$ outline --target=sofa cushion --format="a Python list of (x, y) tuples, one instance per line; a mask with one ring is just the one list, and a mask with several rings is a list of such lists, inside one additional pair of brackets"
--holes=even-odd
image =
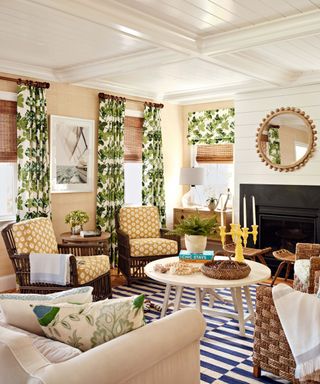
[(144, 316), (143, 307), (144, 295), (136, 297), (107, 300), (80, 305), (63, 304), (48, 306), (50, 305), (40, 305), (34, 306), (34, 311), (43, 330), (47, 337), (58, 340), (85, 351), (121, 335), (138, 328), (144, 325)]
[(12, 226), (12, 231), (14, 239), (16, 245), (17, 253), (28, 253), (32, 252), (37, 253), (58, 253), (57, 241), (56, 240), (52, 225), (51, 220), (47, 218), (37, 218), (35, 219), (27, 220), (17, 223)]
[(70, 359), (83, 353), (78, 349), (66, 344), (43, 337), (16, 327), (10, 325), (4, 322), (4, 320), (0, 311), (0, 336), (2, 329), (8, 329), (29, 336), (32, 342), (33, 347), (37, 349), (49, 362), (54, 364), (69, 360)]
[(78, 282), (80, 284), (84, 284), (88, 282), (93, 280), (103, 274), (107, 273), (110, 269), (109, 256), (101, 255), (96, 256), (77, 256), (76, 259), (77, 264)]
[(160, 237), (160, 222), (158, 208), (154, 206), (143, 206), (139, 207), (124, 207), (120, 209), (119, 219), (120, 225), (120, 229), (127, 233), (131, 239), (142, 238), (155, 238)]
[(44, 304), (71, 303), (77, 303), (81, 304), (85, 303), (92, 302), (92, 292), (93, 288), (89, 286), (85, 287), (81, 287), (46, 295), (34, 294), (0, 294), (0, 307), (3, 313), (4, 320), (9, 324), (36, 334), (42, 335), (43, 331), (39, 325), (30, 305)]
[(130, 250), (131, 256), (146, 256), (167, 255), (176, 255), (178, 252), (178, 245), (176, 241), (167, 239), (159, 238), (145, 238), (143, 239), (134, 239), (130, 240)]

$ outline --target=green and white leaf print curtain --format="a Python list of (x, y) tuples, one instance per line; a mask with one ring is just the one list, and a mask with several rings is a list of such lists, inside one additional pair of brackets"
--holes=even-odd
[(50, 216), (51, 212), (50, 205), (50, 185), (49, 162), (48, 137), (48, 129), (46, 103), (46, 90), (39, 86), (18, 84), (17, 93), (17, 156), (18, 174), (17, 197), (17, 221), (39, 217), (45, 217)]
[(273, 164), (281, 164), (280, 146), (279, 127), (275, 128), (276, 127), (269, 127), (268, 130), (268, 156), (270, 160)]
[(234, 134), (235, 124), (234, 117), (235, 113), (234, 108), (225, 108), (227, 109), (207, 110), (208, 111), (190, 112), (188, 115), (188, 135), (187, 137), (189, 145), (202, 144), (207, 144), (209, 145), (223, 143), (234, 143)]
[(153, 205), (158, 207), (162, 226), (166, 225), (165, 204), (164, 179), (164, 172), (162, 146), (161, 120), (160, 115), (160, 110), (162, 106), (146, 103), (144, 109), (143, 137), (142, 152), (142, 159), (143, 163), (142, 168), (142, 201), (144, 205)]
[(97, 228), (111, 233), (110, 244), (111, 256), (113, 263), (117, 263), (118, 252), (116, 231), (115, 224), (115, 217), (116, 213), (124, 203), (124, 129), (125, 107), (125, 99), (116, 97), (111, 97), (104, 99), (100, 99), (99, 114), (98, 147), (97, 203), (96, 214), (96, 220)]

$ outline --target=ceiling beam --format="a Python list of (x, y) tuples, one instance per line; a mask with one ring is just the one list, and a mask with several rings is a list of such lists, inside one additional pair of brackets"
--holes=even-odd
[(320, 10), (317, 10), (287, 17), (249, 27), (242, 28), (228, 32), (202, 37), (199, 42), (201, 53), (211, 56), (237, 52), (266, 44), (314, 35), (320, 33)]
[(27, 0), (33, 3), (82, 19), (117, 31), (125, 35), (142, 40), (146, 41), (157, 46), (173, 49), (179, 52), (189, 53), (197, 51), (197, 35), (172, 24), (146, 14), (124, 5), (114, 0), (70, 0), (66, 1), (46, 0)]
[(186, 59), (186, 55), (168, 50), (156, 48), (140, 51), (134, 53), (113, 58), (80, 65), (72, 66), (64, 68), (60, 68), (54, 72), (59, 81), (78, 82), (85, 81), (90, 79), (102, 77), (114, 76), (134, 71), (145, 68), (167, 64), (168, 64)]

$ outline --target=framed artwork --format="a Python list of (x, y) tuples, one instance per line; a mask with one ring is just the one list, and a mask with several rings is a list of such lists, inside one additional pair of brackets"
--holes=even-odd
[(55, 193), (60, 192), (89, 192), (93, 191), (94, 157), (95, 137), (94, 120), (89, 120), (77, 118), (52, 115), (50, 117), (50, 156), (51, 178), (51, 192)]

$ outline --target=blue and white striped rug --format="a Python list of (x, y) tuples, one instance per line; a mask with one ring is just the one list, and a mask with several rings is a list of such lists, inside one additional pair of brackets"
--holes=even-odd
[[(205, 315), (207, 326), (205, 334), (201, 342), (200, 353), (201, 377), (201, 384), (206, 383), (224, 384), (265, 383), (289, 383), (266, 372), (262, 372), (262, 376), (259, 380), (252, 376), (252, 358), (253, 326), (250, 322), (246, 323), (246, 337), (241, 337), (238, 332), (237, 322), (233, 319), (218, 317), (210, 317)], [(149, 280), (144, 280), (134, 284), (130, 287), (125, 286), (113, 287), (113, 298), (133, 295), (142, 293), (155, 304), (161, 305), (163, 301), (165, 286), (160, 283)], [(194, 301), (194, 292), (192, 288), (186, 288), (183, 293), (182, 303), (191, 305)], [(233, 308), (232, 304), (228, 302), (223, 302), (215, 301), (215, 309), (222, 309), (232, 312)], [(160, 313), (154, 310), (150, 310), (146, 312), (146, 319), (148, 322), (160, 318)], [(216, 292), (227, 299), (231, 299), (230, 289), (220, 289)], [(255, 305), (255, 285), (250, 288), (253, 301)], [(205, 298), (203, 306), (208, 305), (208, 298)], [(174, 299), (174, 292), (171, 292), (171, 299)], [(246, 304), (244, 304), (244, 309), (247, 309)], [(169, 308), (168, 313), (172, 312)]]

